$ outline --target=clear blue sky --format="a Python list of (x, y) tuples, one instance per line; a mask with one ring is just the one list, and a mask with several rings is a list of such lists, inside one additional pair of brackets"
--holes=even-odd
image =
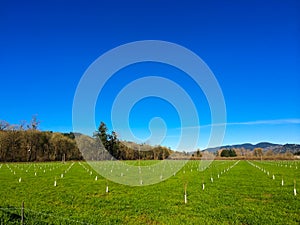
[[(162, 40), (177, 43), (191, 50), (200, 56), (212, 70), (222, 89), (226, 105), (228, 126), (223, 144), (268, 141), (278, 143), (300, 143), (300, 44), (300, 1), (238, 1), (182, 1), (178, 3), (174, 1), (54, 1), (12, 1), (0, 2), (0, 74), (1, 78), (0, 99), (0, 119), (13, 123), (18, 123), (22, 120), (30, 120), (36, 113), (41, 121), (41, 129), (66, 132), (72, 131), (72, 107), (74, 94), (79, 80), (91, 63), (108, 50), (129, 42), (141, 40)], [(204, 95), (199, 95), (194, 84), (173, 68), (158, 64), (146, 63), (123, 69), (120, 73), (130, 74), (134, 77), (117, 75), (109, 82), (98, 99), (96, 121), (105, 121), (111, 128), (110, 113), (112, 102), (122, 86), (127, 84), (131, 79), (153, 74), (170, 77), (177, 82), (191, 95), (200, 111), (201, 124), (210, 125), (210, 112)], [(177, 137), (178, 116), (171, 106), (160, 99), (143, 99), (132, 110), (131, 126), (138, 136), (147, 136), (148, 122), (154, 117), (163, 117), (169, 129), (168, 138), (163, 144), (173, 147)], [(210, 126), (203, 126), (198, 147), (203, 148), (209, 136)]]

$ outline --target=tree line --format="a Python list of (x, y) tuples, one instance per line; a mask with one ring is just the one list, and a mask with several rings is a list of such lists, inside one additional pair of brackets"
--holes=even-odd
[(152, 146), (145, 144), (138, 144), (133, 142), (127, 141), (120, 141), (117, 136), (116, 131), (109, 132), (107, 127), (105, 123), (101, 122), (97, 130), (92, 137), (80, 134), (76, 134), (76, 139), (78, 146), (86, 160), (115, 160), (135, 160), (139, 159), (144, 160), (162, 160), (167, 158), (172, 152), (170, 149), (162, 146)]
[(60, 161), (63, 159), (68, 160), (115, 160), (133, 160), (142, 159), (152, 160), (150, 159), (161, 160), (167, 158), (172, 152), (169, 148), (158, 146), (153, 147), (145, 144), (138, 144), (131, 142), (120, 141), (113, 130), (110, 134), (106, 125), (102, 122), (92, 137), (86, 135), (73, 133), (63, 133), (48, 131), (42, 131), (38, 130), (40, 122), (34, 116), (29, 124), (23, 122), (17, 125), (12, 125), (5, 121), (0, 121), (0, 162), (15, 162)]
[(267, 159), (293, 159), (295, 154), (297, 156), (297, 152), (293, 154), (292, 152), (288, 151), (281, 153), (276, 153), (271, 149), (265, 149), (261, 148), (256, 148), (252, 149), (254, 150), (242, 148), (222, 148), (217, 151), (216, 154), (219, 157), (237, 157), (240, 159)]
[(221, 152), (220, 156), (223, 157), (236, 157), (237, 155), (234, 149), (223, 149)]
[(65, 134), (56, 132), (48, 131), (42, 131), (38, 130), (39, 122), (35, 116), (28, 125), (24, 122), (18, 125), (12, 125), (5, 121), (0, 121), (0, 161), (5, 162), (22, 162), (45, 161), (59, 161), (63, 159), (64, 156), (66, 160), (81, 160), (82, 156), (75, 142), (74, 135), (70, 134)]

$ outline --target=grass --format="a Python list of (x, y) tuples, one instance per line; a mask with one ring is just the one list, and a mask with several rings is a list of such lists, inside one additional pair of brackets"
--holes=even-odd
[[(297, 184), (297, 190), (300, 195), (300, 163), (291, 161), (214, 161), (209, 168), (203, 171), (198, 171), (200, 161), (190, 161), (175, 175), (164, 181), (154, 185), (132, 187), (115, 183), (107, 180), (98, 174), (85, 162), (49, 163), (22, 163), (0, 164), (0, 224), (20, 224), (20, 216), (22, 200), (25, 204), (25, 224), (300, 224), (300, 202), (299, 195), (293, 196), (294, 178)], [(140, 161), (141, 166), (150, 166), (154, 161)], [(184, 204), (184, 188), (187, 184), (187, 204)], [(104, 192), (108, 184), (109, 193)], [(283, 177), (285, 186), (280, 185)], [(132, 161), (127, 164), (138, 165)], [(204, 181), (205, 189), (201, 190)], [(56, 188), (54, 184), (55, 178), (57, 182)], [(97, 175), (99, 180), (94, 180)], [(61, 179), (61, 174), (65, 175)]]

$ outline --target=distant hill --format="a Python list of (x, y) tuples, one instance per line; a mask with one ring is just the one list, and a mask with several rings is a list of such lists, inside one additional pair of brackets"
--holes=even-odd
[(289, 152), (287, 151), (294, 153), (292, 154), (296, 153), (300, 153), (300, 145), (298, 144), (284, 144), (286, 145), (281, 145), (275, 146), (272, 150), (274, 151), (272, 152), (278, 153), (282, 153)]
[(300, 152), (300, 145), (298, 144), (287, 144), (281, 145), (283, 144), (277, 144), (266, 142), (260, 142), (262, 143), (254, 144), (248, 143), (232, 145), (227, 145), (215, 148), (209, 148), (204, 150), (211, 152), (215, 152), (219, 150), (220, 149), (229, 149), (234, 148), (239, 149), (243, 148), (247, 150), (253, 151), (256, 148), (262, 148), (264, 152), (265, 151), (271, 150), (275, 153), (283, 153), (288, 152), (295, 153)]

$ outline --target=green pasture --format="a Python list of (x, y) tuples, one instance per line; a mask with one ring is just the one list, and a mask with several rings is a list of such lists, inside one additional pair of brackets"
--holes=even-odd
[[(21, 224), (21, 206), (24, 201), (24, 224), (300, 224), (300, 161), (229, 161), (213, 161), (207, 169), (201, 171), (201, 161), (189, 161), (183, 168), (168, 179), (153, 185), (128, 186), (115, 183), (104, 178), (93, 170), (87, 162), (24, 163), (0, 163), (0, 224)], [(128, 165), (141, 167), (141, 173), (159, 161), (127, 161)], [(109, 162), (96, 162), (101, 169), (116, 169), (115, 161)], [(164, 166), (158, 167), (161, 171), (156, 171), (155, 176), (162, 174), (173, 165), (183, 163), (175, 160), (166, 164), (171, 166)], [(187, 204), (184, 200), (185, 188), (187, 197)], [(126, 180), (126, 170), (122, 176)], [(297, 195), (295, 195), (294, 188), (296, 188)]]

